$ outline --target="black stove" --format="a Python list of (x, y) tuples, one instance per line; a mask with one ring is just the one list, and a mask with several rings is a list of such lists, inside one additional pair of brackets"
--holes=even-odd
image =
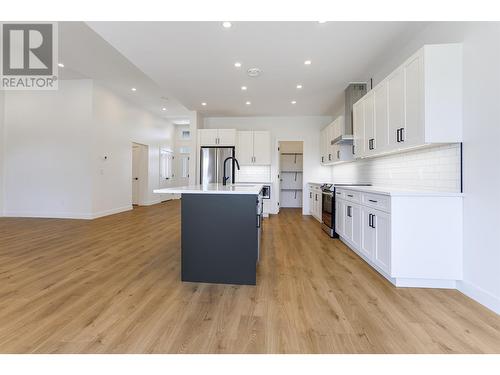
[(338, 187), (361, 186), (371, 186), (371, 184), (363, 183), (358, 184), (324, 184), (321, 186), (322, 192), (322, 228), (330, 237), (335, 238), (339, 237), (335, 230), (335, 188)]

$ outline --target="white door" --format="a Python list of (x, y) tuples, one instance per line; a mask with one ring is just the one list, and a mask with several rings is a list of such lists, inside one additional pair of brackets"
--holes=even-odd
[(403, 147), (407, 147), (424, 143), (424, 128), (423, 124), (424, 108), (423, 96), (424, 98), (423, 76), (424, 72), (423, 55), (419, 54), (404, 66), (405, 78), (405, 127), (401, 139), (400, 145)]
[(253, 131), (238, 131), (237, 134), (236, 157), (240, 165), (249, 165), (253, 164), (253, 144), (254, 146), (253, 137)]
[(365, 127), (364, 136), (364, 146), (365, 154), (369, 155), (373, 153), (376, 146), (375, 143), (375, 136), (374, 99), (373, 91), (372, 91), (365, 95), (364, 102), (364, 129)]
[(372, 226), (374, 227), (376, 235), (376, 241), (374, 255), (374, 262), (385, 272), (390, 275), (391, 267), (391, 249), (390, 226), (390, 215), (379, 211), (373, 211)]
[(375, 230), (372, 226), (372, 211), (364, 207), (361, 207), (361, 247), (359, 248), (362, 254), (371, 260), (373, 257), (376, 240), (376, 234)]
[(271, 146), (270, 148), (271, 141), (270, 132), (266, 131), (253, 131), (253, 153), (254, 159), (253, 163), (257, 165), (271, 165)]
[(352, 236), (351, 240), (355, 248), (360, 248), (361, 244), (361, 232), (362, 228), (361, 227), (362, 223), (361, 214), (361, 207), (357, 205), (353, 204), (352, 207), (351, 211), (352, 221)]
[(141, 153), (141, 149), (140, 145), (133, 144), (132, 149), (132, 204), (136, 206), (139, 202), (139, 181), (140, 175)]
[(375, 148), (377, 152), (384, 151), (388, 149), (389, 142), (388, 133), (388, 122), (387, 118), (388, 114), (388, 93), (387, 88), (388, 86), (387, 81), (384, 81), (374, 89), (375, 122)]
[(354, 147), (354, 153), (355, 157), (360, 157), (364, 156), (365, 133), (364, 128), (364, 105), (363, 98), (353, 105), (353, 131), (354, 139), (353, 143)]
[(198, 129), (200, 147), (201, 146), (216, 146), (218, 143), (218, 133), (217, 129), (200, 129), (199, 131)]
[(236, 144), (236, 130), (234, 129), (218, 129), (217, 131), (217, 135), (218, 139), (217, 144), (220, 146), (235, 146)]
[(390, 149), (397, 149), (399, 146), (399, 129), (404, 129), (404, 116), (405, 118), (404, 110), (404, 73), (402, 67), (393, 73), (387, 80), (388, 92), (388, 114), (387, 118), (388, 124), (388, 140)]

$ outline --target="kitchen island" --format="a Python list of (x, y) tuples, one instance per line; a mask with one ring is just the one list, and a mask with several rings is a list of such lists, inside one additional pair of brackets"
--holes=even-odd
[(226, 185), (215, 183), (204, 185), (194, 185), (153, 190), (156, 194), (181, 194), (181, 281), (196, 282), (256, 285), (256, 269), (259, 258), (260, 237), (262, 222), (262, 184), (230, 184)]

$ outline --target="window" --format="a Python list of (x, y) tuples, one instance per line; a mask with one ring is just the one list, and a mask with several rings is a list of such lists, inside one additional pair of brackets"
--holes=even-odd
[(181, 139), (185, 140), (189, 140), (190, 138), (190, 131), (188, 130), (182, 130), (181, 133)]
[(174, 177), (172, 167), (173, 153), (170, 151), (161, 148), (160, 153), (160, 177), (162, 180), (166, 180), (170, 179)]

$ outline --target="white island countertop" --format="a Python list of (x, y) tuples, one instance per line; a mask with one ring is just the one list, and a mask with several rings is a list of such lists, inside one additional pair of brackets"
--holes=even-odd
[(154, 193), (163, 194), (245, 194), (258, 195), (262, 189), (264, 185), (260, 183), (259, 184), (237, 183), (224, 185), (221, 183), (212, 183), (204, 185), (192, 185), (176, 187), (157, 189), (153, 190)]

